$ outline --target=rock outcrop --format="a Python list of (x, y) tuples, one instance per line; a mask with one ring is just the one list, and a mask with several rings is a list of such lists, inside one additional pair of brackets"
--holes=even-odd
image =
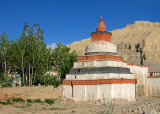
[[(139, 49), (142, 48), (143, 48), (146, 59), (144, 63), (144, 64), (149, 66), (149, 72), (160, 72), (160, 30), (160, 23), (154, 23), (146, 21), (135, 21), (134, 24), (128, 25), (121, 29), (117, 29), (110, 32), (112, 32), (112, 40), (111, 42), (117, 46), (117, 54), (123, 57), (125, 62), (133, 64), (140, 64), (140, 58)], [(79, 56), (82, 56), (85, 52), (85, 48), (91, 41), (91, 39), (89, 38), (81, 41), (75, 42), (69, 45), (69, 46), (71, 49), (72, 50), (76, 50)]]

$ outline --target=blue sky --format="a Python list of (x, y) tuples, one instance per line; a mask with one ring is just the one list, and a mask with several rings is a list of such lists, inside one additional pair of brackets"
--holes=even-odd
[(86, 38), (90, 38), (90, 33), (95, 31), (99, 21), (99, 17), (102, 16), (108, 31), (121, 28), (128, 24), (132, 24), (136, 21), (142, 20), (147, 21), (156, 22), (160, 22), (160, 0), (0, 0), (0, 34), (5, 31), (8, 35), (10, 40), (12, 39), (14, 40), (20, 36), (22, 32), (25, 21), (31, 26), (35, 24), (39, 24), (44, 32), (44, 40), (47, 45), (49, 45), (61, 42), (63, 44), (69, 44), (75, 41), (79, 41)]

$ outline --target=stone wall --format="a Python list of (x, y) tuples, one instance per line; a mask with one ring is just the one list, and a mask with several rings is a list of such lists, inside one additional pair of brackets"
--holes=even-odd
[(62, 85), (60, 86), (56, 88), (55, 88), (52, 86), (46, 86), (48, 87), (43, 86), (27, 87), (23, 87), (7, 88), (0, 88), (0, 101), (4, 99), (6, 99), (14, 97), (20, 97), (26, 100), (27, 98), (30, 99), (38, 99), (45, 100), (47, 98), (58, 98), (62, 96), (62, 90), (63, 92)]
[(148, 96), (151, 97), (160, 97), (160, 77), (148, 77)]

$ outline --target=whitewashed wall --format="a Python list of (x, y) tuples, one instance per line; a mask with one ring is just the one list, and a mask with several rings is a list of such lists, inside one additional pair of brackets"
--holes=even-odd
[(128, 68), (130, 68), (130, 72), (134, 74), (134, 76), (137, 80), (137, 93), (136, 91), (137, 96), (148, 96), (148, 78), (147, 78), (149, 75), (148, 71), (148, 67), (144, 66), (130, 65), (128, 65)]
[(148, 78), (148, 96), (151, 97), (160, 97), (160, 78)]

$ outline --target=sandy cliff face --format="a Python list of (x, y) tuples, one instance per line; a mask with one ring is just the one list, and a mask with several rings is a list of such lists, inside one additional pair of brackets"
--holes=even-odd
[[(146, 60), (144, 64), (147, 65), (149, 65), (149, 71), (154, 71), (152, 72), (159, 71), (160, 73), (160, 23), (153, 23), (146, 21), (135, 21), (134, 24), (130, 25), (126, 25), (126, 27), (121, 29), (117, 29), (110, 32), (112, 32), (112, 43), (116, 45), (117, 47), (117, 54), (123, 57), (125, 62), (133, 64), (140, 64), (139, 49), (139, 48), (143, 48), (144, 49), (144, 53), (146, 56)], [(91, 41), (91, 39), (89, 38), (81, 41), (75, 42), (69, 45), (69, 48), (70, 46), (71, 50), (75, 50), (77, 51), (79, 56), (84, 55), (86, 45), (88, 45)]]
[(78, 56), (83, 56), (85, 53), (85, 49), (87, 45), (91, 42), (91, 38), (87, 38), (89, 39), (84, 39), (80, 41), (74, 42), (68, 46), (71, 48), (71, 51), (76, 50), (78, 54)]

